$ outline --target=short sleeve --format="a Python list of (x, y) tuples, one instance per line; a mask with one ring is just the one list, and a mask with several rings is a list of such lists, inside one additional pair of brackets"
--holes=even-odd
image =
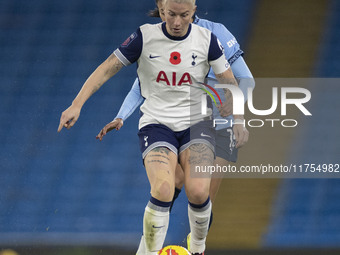
[(210, 64), (215, 74), (219, 74), (224, 72), (230, 68), (230, 65), (226, 59), (224, 53), (224, 49), (222, 45), (219, 41), (217, 37), (212, 33), (211, 34), (211, 39), (208, 57), (209, 64)]
[(221, 55), (224, 55), (224, 50), (222, 45), (217, 38), (213, 33), (211, 33), (211, 37), (209, 49), (208, 58), (209, 61), (213, 61), (221, 57)]
[(126, 66), (131, 64), (137, 61), (139, 58), (141, 54), (143, 46), (143, 42), (141, 30), (138, 27), (137, 31), (130, 35), (120, 46), (120, 47), (115, 50), (114, 53), (119, 60)]

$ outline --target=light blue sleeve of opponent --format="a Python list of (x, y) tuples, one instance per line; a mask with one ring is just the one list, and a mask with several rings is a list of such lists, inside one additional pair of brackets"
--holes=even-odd
[(141, 95), (139, 83), (139, 79), (136, 79), (131, 89), (125, 98), (123, 103), (116, 117), (114, 118), (120, 118), (124, 121), (130, 116), (143, 101), (144, 99)]
[[(239, 83), (239, 86), (243, 93), (245, 98), (245, 103), (248, 98), (248, 88), (255, 88), (255, 83), (253, 77), (246, 63), (242, 57), (244, 53), (240, 48), (240, 46), (236, 39), (232, 34), (223, 24), (210, 21), (209, 20), (201, 19), (196, 16), (194, 23), (200, 26), (208, 29), (216, 35), (223, 47), (225, 56), (231, 66), (233, 72), (235, 76)], [(215, 74), (213, 72), (211, 68), (208, 75), (208, 78), (216, 80)]]
[[(224, 54), (230, 65), (232, 65), (239, 57), (243, 55), (243, 51), (240, 48), (240, 46), (236, 39), (226, 27), (222, 24), (213, 22), (208, 20), (202, 19), (195, 17), (195, 19), (194, 23), (195, 23), (200, 26), (208, 29), (216, 35), (224, 49)], [(208, 78), (216, 79), (215, 75), (212, 70), (211, 68), (208, 75)]]
[(243, 57), (241, 55), (231, 66), (234, 75), (238, 82), (239, 86), (243, 93), (245, 103), (248, 99), (248, 93), (249, 89), (253, 90), (255, 87), (255, 81), (250, 70), (249, 69)]
[[(222, 45), (224, 49), (224, 53), (226, 58), (230, 64), (235, 77), (238, 80), (239, 86), (242, 91), (244, 95), (245, 103), (248, 98), (248, 90), (249, 88), (253, 89), (255, 87), (255, 83), (252, 75), (245, 61), (242, 57), (244, 53), (240, 48), (240, 46), (236, 39), (231, 33), (223, 24), (217, 23), (212, 22), (208, 20), (200, 19), (196, 17), (195, 22), (198, 25), (206, 28), (213, 32), (217, 37)], [(213, 86), (217, 83), (216, 78), (211, 68), (208, 75), (208, 84)], [(227, 128), (231, 126), (230, 121), (233, 117), (231, 115), (223, 119), (229, 120), (227, 124), (225, 124), (216, 126), (216, 130)], [(221, 117), (217, 108), (213, 106), (213, 112), (215, 120)], [(224, 94), (223, 90), (217, 89), (218, 94)], [(222, 103), (226, 99), (222, 96)]]
[[(248, 98), (248, 91), (249, 87), (252, 90), (255, 86), (255, 82), (251, 73), (242, 56), (240, 56), (231, 66), (233, 72), (239, 84), (239, 88), (242, 90), (244, 97), (244, 102), (246, 102)], [(216, 130), (218, 130), (231, 127), (231, 121), (233, 118), (232, 114), (225, 118), (227, 120), (227, 124), (221, 124), (216, 126)], [(213, 107), (213, 114), (215, 119), (219, 119), (223, 118), (220, 116), (219, 110), (215, 107)], [(208, 79), (208, 84), (214, 87), (216, 83), (219, 83), (214, 79)], [(219, 93), (217, 94), (223, 95), (225, 92), (221, 89), (217, 89), (215, 90)], [(225, 97), (221, 97), (223, 103), (225, 101)]]

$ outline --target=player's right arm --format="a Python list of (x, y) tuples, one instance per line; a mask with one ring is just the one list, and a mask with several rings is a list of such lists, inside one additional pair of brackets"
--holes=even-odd
[(123, 66), (122, 62), (112, 53), (89, 77), (84, 84), (78, 94), (73, 101), (70, 107), (65, 110), (62, 114), (60, 120), (58, 131), (59, 133), (63, 127), (70, 129), (76, 122), (79, 117), (81, 109), (85, 103), (101, 86), (118, 72)]
[(100, 65), (90, 76), (85, 83), (70, 107), (63, 112), (60, 119), (60, 123), (58, 129), (59, 133), (63, 127), (70, 129), (74, 125), (78, 118), (82, 107), (89, 97), (94, 93), (108, 80), (118, 72), (121, 68), (137, 61), (141, 53), (142, 47), (142, 35), (140, 29), (139, 29), (134, 33), (117, 49), (111, 54), (109, 58)]

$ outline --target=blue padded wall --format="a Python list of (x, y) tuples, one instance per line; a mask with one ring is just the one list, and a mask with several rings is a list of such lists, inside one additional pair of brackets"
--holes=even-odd
[[(34, 0), (1, 0), (0, 5), (0, 98), (1, 138), (0, 157), (1, 161), (0, 182), (0, 244), (50, 243), (55, 244), (103, 244), (136, 246), (141, 233), (144, 208), (149, 198), (149, 186), (139, 151), (137, 134), (138, 112), (134, 113), (126, 122), (121, 131), (110, 133), (101, 143), (94, 138), (102, 127), (114, 118), (136, 75), (136, 66), (126, 68), (110, 81), (87, 102), (77, 123), (70, 131), (64, 130), (60, 134), (56, 132), (61, 112), (68, 107), (85, 80), (102, 61), (141, 24), (159, 21), (147, 17), (146, 12), (154, 7), (153, 1), (83, 0), (62, 0), (56, 1)], [(237, 37), (241, 43), (245, 43), (254, 0), (216, 1), (208, 5), (205, 1), (198, 1), (200, 16), (224, 23)], [(167, 242), (179, 242), (186, 235), (187, 201), (183, 191), (172, 214)], [(184, 235), (179, 237), (179, 231)]]

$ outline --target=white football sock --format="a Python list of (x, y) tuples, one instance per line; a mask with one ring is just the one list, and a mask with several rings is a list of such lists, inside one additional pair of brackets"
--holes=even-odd
[(145, 209), (143, 224), (143, 235), (142, 242), (144, 238), (144, 241), (146, 250), (145, 255), (157, 255), (157, 252), (162, 249), (165, 239), (168, 228), (169, 222), (169, 213), (170, 203), (164, 203), (153, 198), (148, 204)]
[(144, 236), (142, 235), (138, 249), (136, 255), (144, 255), (146, 254), (146, 250)]
[(212, 204), (209, 198), (202, 206), (194, 205), (189, 203), (188, 208), (188, 212), (191, 235), (190, 248), (190, 252), (195, 253), (202, 253), (205, 251), (205, 247), (206, 237), (208, 233), (210, 217), (212, 208)]

